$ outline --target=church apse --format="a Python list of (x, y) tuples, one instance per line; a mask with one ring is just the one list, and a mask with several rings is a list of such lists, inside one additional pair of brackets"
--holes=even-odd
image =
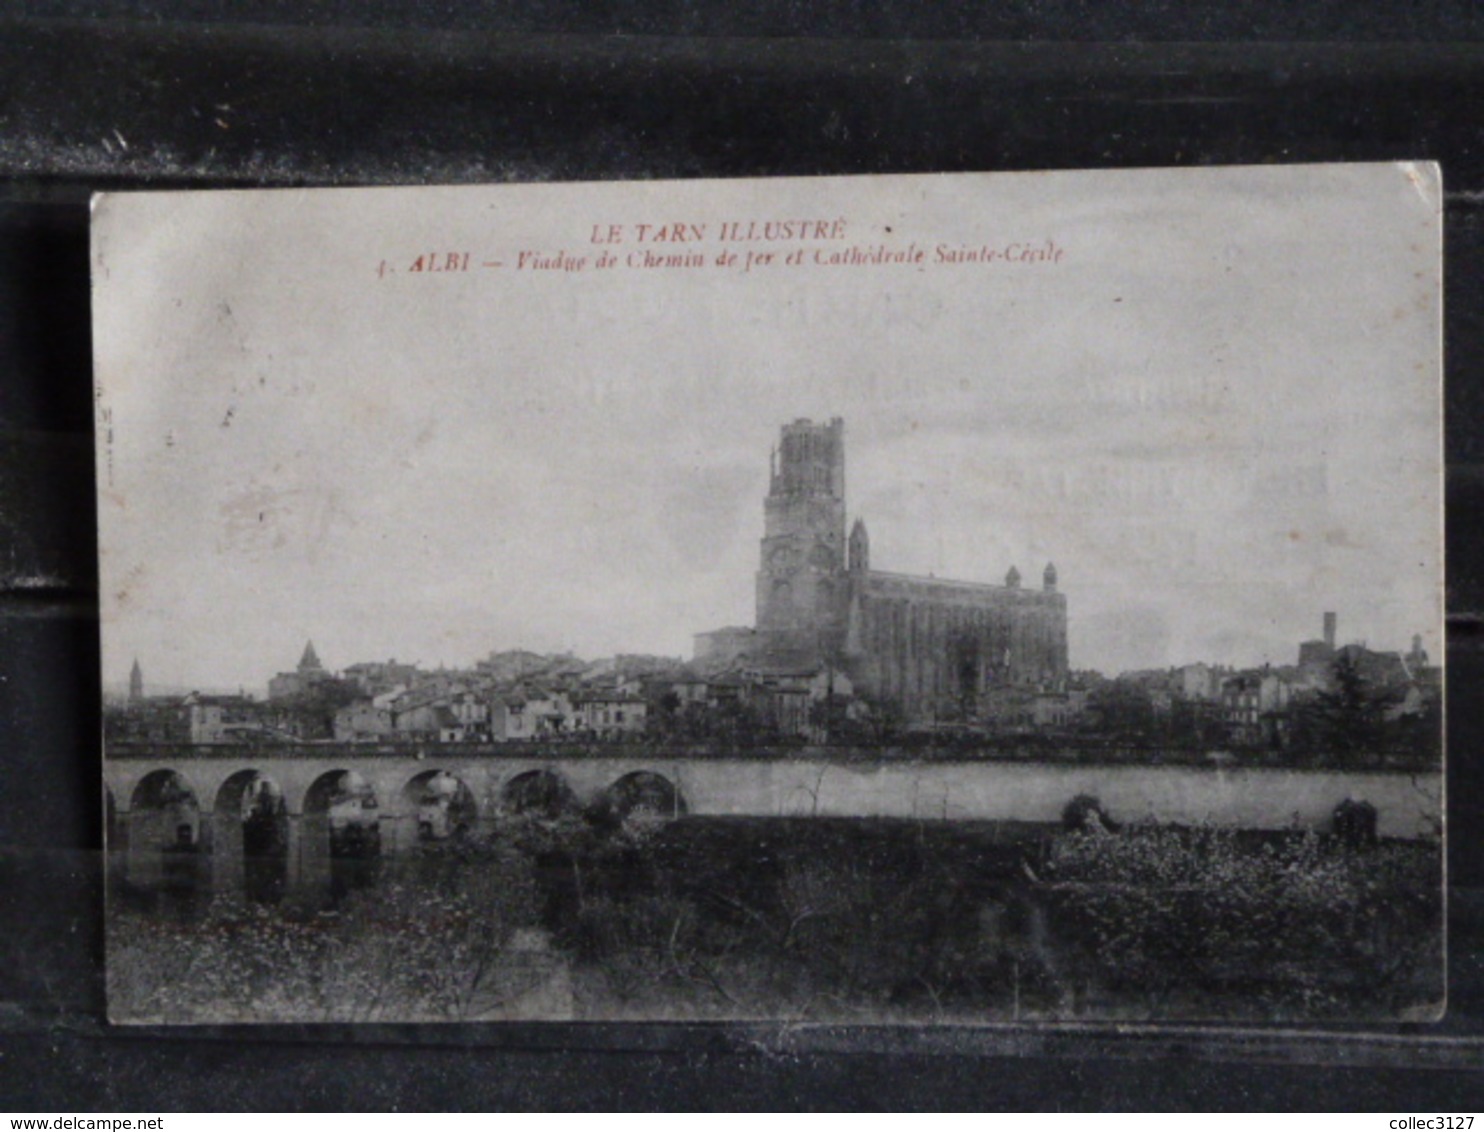
[(751, 660), (759, 669), (796, 671), (836, 664), (849, 674), (858, 694), (896, 704), (907, 719), (974, 719), (998, 688), (1056, 687), (1068, 672), (1066, 598), (1058, 591), (1056, 567), (1047, 564), (1039, 589), (1021, 585), (1019, 571), (1012, 566), (1002, 585), (903, 575), (873, 568), (866, 522), (857, 518), (846, 536), (844, 423), (837, 417), (825, 425), (802, 419), (784, 425), (772, 463), (756, 587), (756, 630)]

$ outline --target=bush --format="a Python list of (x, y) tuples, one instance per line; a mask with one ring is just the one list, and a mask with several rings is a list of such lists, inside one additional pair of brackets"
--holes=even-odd
[(1441, 998), (1441, 874), (1437, 846), (1411, 843), (1386, 844), (1359, 851), (1312, 835), (1258, 838), (1218, 829), (1187, 830), (1149, 827), (1112, 840), (1083, 833), (1058, 836), (1050, 855), (1046, 890), (1059, 934), (1081, 941), (1101, 983), (1141, 999), (1150, 1012), (1275, 1018), (1388, 1017)]
[(430, 853), (407, 863), (401, 875), (385, 878), (376, 887), (355, 892), (329, 912), (218, 901), (194, 921), (151, 918), (113, 908), (110, 916), (108, 951), (110, 1011), (117, 1020), (179, 1022), (460, 1020), (492, 1011), (523, 992), (523, 965), (512, 958), (510, 944), (516, 931), (536, 923), (535, 888), (525, 858), (497, 848), (462, 847), (456, 851)]
[(1378, 814), (1376, 808), (1368, 802), (1347, 799), (1335, 808), (1332, 815), (1333, 832), (1341, 842), (1351, 847), (1375, 845), (1377, 841)]
[(1062, 812), (1062, 828), (1069, 832), (1093, 832), (1114, 831), (1117, 827), (1108, 816), (1098, 798), (1087, 794), (1079, 794), (1066, 804)]

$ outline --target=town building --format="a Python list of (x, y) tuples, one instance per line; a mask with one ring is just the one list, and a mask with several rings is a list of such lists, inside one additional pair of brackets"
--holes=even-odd
[(583, 692), (572, 697), (572, 706), (576, 714), (576, 726), (584, 731), (602, 738), (617, 738), (639, 734), (644, 731), (647, 719), (647, 704), (643, 698), (631, 692), (610, 689)]
[(333, 722), (333, 735), (337, 742), (371, 742), (383, 740), (392, 735), (394, 730), (392, 709), (384, 705), (379, 706), (371, 700), (358, 700), (336, 711)]
[(1276, 715), (1288, 706), (1291, 690), (1287, 684), (1271, 673), (1248, 671), (1231, 676), (1222, 684), (1222, 716), (1232, 741), (1245, 744), (1271, 743), (1277, 737), (1280, 716)]
[(496, 742), (505, 742), (548, 739), (571, 733), (576, 713), (566, 693), (532, 689), (515, 691), (495, 698), (490, 704), (489, 722), (490, 738)]
[(1181, 666), (1176, 672), (1178, 683), (1177, 689), (1181, 697), (1188, 701), (1215, 701), (1221, 698), (1222, 669), (1200, 662)]
[(341, 673), (342, 679), (352, 682), (365, 694), (372, 697), (391, 691), (409, 688), (416, 683), (421, 673), (416, 665), (400, 664), (394, 658), (384, 662), (361, 662), (347, 666)]
[(204, 695), (193, 692), (184, 698), (181, 705), (185, 712), (190, 742), (194, 744), (218, 744), (243, 740), (262, 735), (264, 731), (259, 705), (243, 696), (217, 695)]

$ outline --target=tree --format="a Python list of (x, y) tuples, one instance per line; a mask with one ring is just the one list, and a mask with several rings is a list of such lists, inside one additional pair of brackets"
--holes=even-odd
[(294, 718), (302, 732), (302, 737), (311, 739), (330, 738), (334, 736), (334, 720), (337, 712), (364, 696), (359, 687), (352, 681), (336, 679), (318, 681), (294, 695), (275, 702)]
[(1100, 730), (1107, 735), (1122, 741), (1145, 742), (1152, 738), (1156, 730), (1157, 720), (1152, 698), (1147, 689), (1125, 681), (1109, 681), (1093, 693), (1092, 702), (1101, 720)]
[(1351, 756), (1383, 747), (1385, 738), (1384, 714), (1389, 698), (1385, 692), (1372, 686), (1353, 654), (1345, 650), (1332, 662), (1330, 687), (1318, 693), (1298, 714), (1302, 745), (1313, 751), (1341, 756)]
[(905, 718), (900, 704), (896, 699), (884, 698), (864, 700), (866, 711), (864, 726), (869, 742), (880, 745), (887, 745), (901, 741)]

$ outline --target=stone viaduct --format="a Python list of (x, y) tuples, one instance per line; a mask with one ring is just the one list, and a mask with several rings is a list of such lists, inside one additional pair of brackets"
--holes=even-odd
[(287, 883), (311, 882), (330, 855), (332, 830), (352, 823), (375, 828), (379, 854), (398, 855), (424, 839), (487, 826), (506, 813), (533, 808), (609, 806), (622, 814), (642, 809), (662, 818), (690, 815), (799, 817), (824, 816), (1056, 823), (1066, 803), (1079, 794), (1094, 795), (1117, 820), (1201, 823), (1252, 829), (1325, 828), (1337, 804), (1351, 798), (1377, 807), (1381, 837), (1435, 837), (1441, 828), (1442, 789), (1440, 772), (1342, 771), (988, 759), (960, 753), (808, 748), (780, 752), (723, 754), (641, 747), (487, 746), (213, 746), (113, 744), (103, 760), (111, 851), (133, 877), (148, 881), (168, 847), (185, 845), (206, 859), (218, 888), (241, 883), (245, 813), (266, 790), (284, 827)]

